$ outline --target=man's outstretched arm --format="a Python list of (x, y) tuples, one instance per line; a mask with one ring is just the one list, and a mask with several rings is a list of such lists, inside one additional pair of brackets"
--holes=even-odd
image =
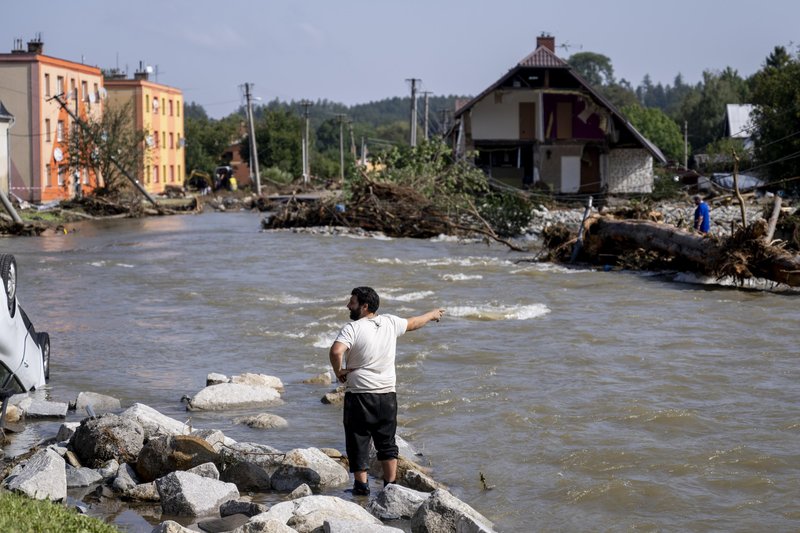
[(347, 346), (341, 342), (335, 341), (330, 349), (329, 356), (330, 362), (337, 380), (343, 383), (346, 381), (348, 370), (342, 368), (343, 358), (344, 355), (347, 350)]
[(419, 316), (408, 318), (406, 331), (413, 331), (422, 327), (430, 321), (435, 321), (437, 322), (441, 319), (445, 312), (444, 308), (438, 308)]

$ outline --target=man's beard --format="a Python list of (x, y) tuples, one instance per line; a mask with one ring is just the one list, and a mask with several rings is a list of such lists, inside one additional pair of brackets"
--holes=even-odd
[(360, 309), (350, 310), (350, 319), (354, 321), (357, 320), (361, 319), (360, 313)]

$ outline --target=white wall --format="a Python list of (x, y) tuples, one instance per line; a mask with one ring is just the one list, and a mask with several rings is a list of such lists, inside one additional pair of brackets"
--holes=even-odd
[[(471, 111), (471, 122), (472, 138), (480, 140), (500, 140), (519, 139), (519, 104), (523, 102), (536, 103), (536, 109), (537, 135), (540, 110), (538, 93), (530, 90), (510, 90), (492, 92), (474, 105)], [(498, 93), (501, 93), (500, 102), (496, 103)]]
[(607, 184), (609, 193), (651, 193), (653, 186), (653, 158), (645, 149), (613, 149), (608, 156), (608, 175)]
[(0, 119), (0, 190), (7, 195), (9, 191), (9, 157), (8, 150), (9, 146), (8, 141), (8, 135), (9, 123)]

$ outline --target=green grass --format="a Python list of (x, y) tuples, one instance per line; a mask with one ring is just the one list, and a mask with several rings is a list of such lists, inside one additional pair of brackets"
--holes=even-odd
[(35, 500), (27, 497), (3, 491), (0, 495), (0, 532), (19, 533), (120, 533), (119, 529), (98, 519), (82, 515), (61, 505), (47, 501)]

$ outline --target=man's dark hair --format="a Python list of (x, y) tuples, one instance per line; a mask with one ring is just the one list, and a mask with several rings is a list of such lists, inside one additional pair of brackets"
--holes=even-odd
[(370, 313), (374, 313), (378, 310), (380, 303), (379, 297), (375, 290), (370, 287), (357, 287), (352, 290), (351, 295), (355, 296), (360, 306), (366, 304)]

